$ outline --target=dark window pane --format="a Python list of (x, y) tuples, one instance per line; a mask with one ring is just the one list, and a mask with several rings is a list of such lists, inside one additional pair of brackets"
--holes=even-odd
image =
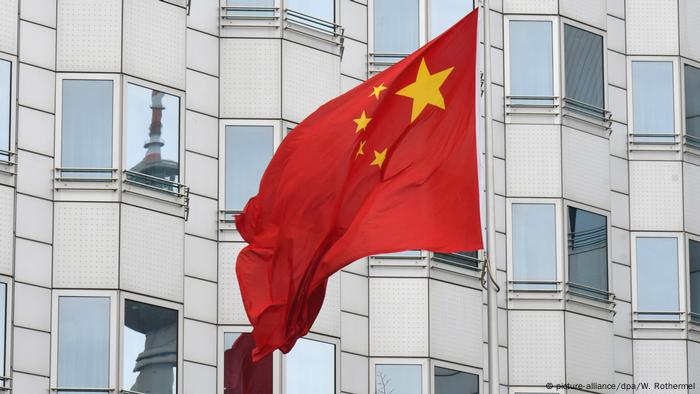
[(123, 389), (150, 394), (173, 394), (177, 392), (178, 331), (178, 311), (130, 300), (125, 300), (123, 343)]
[(253, 364), (251, 355), (251, 351), (256, 346), (251, 333), (224, 333), (224, 363), (223, 380), (224, 394), (246, 394), (252, 392), (256, 394), (272, 394), (273, 366), (272, 355), (269, 355), (263, 359)]
[[(551, 104), (553, 99), (535, 99), (531, 97), (553, 97), (553, 66), (552, 43), (552, 23), (548, 21), (510, 21), (509, 27), (510, 61), (510, 95), (516, 97), (510, 102), (524, 104)], [(527, 95), (530, 99), (516, 99)]]
[(643, 137), (642, 141), (672, 141), (674, 129), (673, 63), (669, 61), (632, 61), (633, 126), (635, 134), (668, 134), (669, 136), (659, 136)]
[(297, 342), (294, 347), (285, 357), (286, 382), (285, 383), (285, 394), (322, 394), (335, 393), (335, 345), (329, 343), (301, 338)]
[(473, 269), (479, 269), (479, 259), (477, 251), (469, 251), (465, 252), (445, 253), (433, 253), (433, 260), (440, 262), (468, 268)]
[(441, 367), (435, 367), (435, 394), (479, 394), (479, 380), (478, 375)]
[(439, 0), (437, 1), (430, 1), (429, 10), (429, 37), (430, 39), (434, 38), (449, 28), (473, 9), (473, 0)]
[(685, 65), (684, 79), (685, 91), (685, 115), (686, 135), (693, 137), (690, 140), (700, 147), (700, 69), (689, 65)]
[(225, 145), (225, 205), (227, 209), (241, 210), (249, 199), (257, 194), (261, 178), (273, 154), (273, 126), (226, 126)]
[[(602, 36), (565, 24), (564, 28), (565, 50), (565, 97), (575, 100), (574, 106), (593, 115), (603, 116), (602, 111), (597, 111), (585, 105), (596, 107), (602, 110), (605, 106), (604, 99), (603, 45)], [(576, 106), (577, 102), (584, 104)]]
[(679, 294), (677, 238), (665, 238), (639, 237), (636, 242), (637, 288), (637, 306), (638, 312), (647, 312), (641, 317), (659, 319), (678, 318), (675, 314), (669, 315), (649, 313), (652, 312), (679, 312)]
[(690, 276), (689, 280), (690, 284), (690, 303), (691, 319), (696, 322), (700, 323), (700, 242), (689, 240), (689, 261), (690, 265), (689, 270)]
[(421, 365), (405, 364), (377, 364), (375, 371), (375, 394), (422, 394), (422, 380)]
[(418, 48), (419, 44), (419, 39), (418, 0), (374, 0), (374, 52), (378, 53), (397, 54), (409, 54)]
[(606, 299), (608, 287), (607, 250), (607, 222), (605, 216), (592, 213), (581, 209), (569, 207), (569, 216), (568, 248), (569, 264), (569, 279), (572, 291), (593, 297)]
[[(512, 228), (513, 279), (517, 282), (515, 288), (524, 289), (546, 289), (553, 288), (556, 280), (556, 249), (555, 226), (555, 206), (551, 204), (512, 204)], [(549, 282), (544, 284), (532, 282)]]
[[(0, 59), (0, 150), (9, 151), (10, 149), (10, 130), (11, 108), (11, 62)], [(6, 160), (9, 158), (5, 155), (0, 155), (0, 160)]]

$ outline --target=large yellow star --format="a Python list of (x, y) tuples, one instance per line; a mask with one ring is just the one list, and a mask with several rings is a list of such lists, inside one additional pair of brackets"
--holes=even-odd
[(363, 111), (360, 118), (352, 120), (357, 124), (356, 130), (355, 132), (357, 133), (365, 129), (369, 123), (372, 119), (367, 117), (365, 111)]
[(382, 152), (374, 151), (374, 155), (375, 157), (373, 161), (369, 166), (376, 165), (380, 168), (381, 168), (386, 158), (387, 148), (385, 148)]
[(382, 91), (387, 89), (383, 82), (378, 86), (372, 87), (373, 91), (369, 96), (375, 96), (376, 99), (379, 100), (379, 97)]
[(411, 119), (411, 123), (419, 116), (428, 104), (430, 104), (444, 110), (445, 106), (444, 99), (440, 91), (440, 88), (455, 67), (448, 68), (433, 74), (429, 71), (424, 58), (421, 61), (415, 82), (398, 91), (396, 94), (399, 95), (412, 98), (413, 100)]
[(356, 153), (355, 160), (360, 155), (364, 155), (364, 153), (363, 149), (366, 143), (366, 139), (365, 141), (361, 141), (358, 149)]

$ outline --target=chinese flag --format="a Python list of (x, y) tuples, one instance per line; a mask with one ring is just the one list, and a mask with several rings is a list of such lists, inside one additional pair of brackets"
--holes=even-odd
[(308, 333), (322, 305), (328, 277), (353, 261), (370, 255), (416, 249), (444, 252), (469, 251), (482, 248), (477, 167), (476, 126), (476, 82), (477, 12), (475, 10), (441, 35), (395, 65), (339, 97), (323, 105), (297, 126), (282, 142), (262, 178), (258, 195), (251, 199), (236, 220), (237, 229), (249, 244), (238, 256), (236, 270), (245, 309), (254, 329), (253, 360), (259, 360), (277, 349), (288, 353), (298, 338)]

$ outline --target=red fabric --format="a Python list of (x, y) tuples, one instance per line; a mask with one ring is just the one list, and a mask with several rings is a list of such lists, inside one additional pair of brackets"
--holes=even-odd
[(250, 333), (242, 333), (233, 344), (231, 348), (225, 351), (224, 356), (224, 394), (272, 394), (272, 356), (270, 355), (254, 363), (252, 361), (251, 353), (255, 343)]
[[(475, 128), (477, 14), (475, 10), (443, 34), (395, 65), (319, 108), (294, 129), (283, 141), (262, 177), (259, 194), (251, 199), (236, 220), (236, 226), (249, 245), (237, 257), (236, 272), (246, 311), (254, 329), (255, 347), (252, 358), (259, 359), (278, 349), (288, 353), (297, 339), (308, 332), (322, 305), (328, 277), (351, 262), (369, 255), (415, 249), (449, 252), (481, 249), (482, 245), (479, 206)], [(412, 122), (413, 99), (397, 93), (416, 81), (423, 60), (431, 75), (455, 67), (438, 89), (444, 99), (444, 109), (429, 103)], [(363, 112), (372, 119), (362, 131), (356, 123)], [(385, 148), (387, 156), (381, 167), (371, 164)], [(373, 88), (382, 84), (387, 88), (374, 97)], [(363, 140), (365, 154), (357, 154)]]

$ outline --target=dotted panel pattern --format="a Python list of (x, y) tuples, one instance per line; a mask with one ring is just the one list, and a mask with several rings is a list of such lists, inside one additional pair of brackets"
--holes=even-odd
[[(635, 383), (644, 382), (688, 382), (687, 375), (686, 341), (674, 340), (634, 340), (634, 373)], [(687, 390), (678, 390), (664, 389), (663, 393), (687, 393)]]
[(691, 232), (696, 234), (700, 234), (700, 207), (696, 202), (699, 195), (700, 197), (700, 167), (689, 164), (685, 164), (683, 173), (684, 179), (683, 185), (684, 183), (685, 221), (684, 220), (686, 231)]
[(158, 0), (124, 0), (124, 72), (146, 79), (181, 89), (185, 88), (186, 55), (185, 51), (186, 33), (186, 10)]
[(60, 0), (58, 4), (57, 57), (57, 66), (59, 71), (119, 72), (121, 68), (121, 0), (105, 0), (98, 2), (91, 0)]
[(610, 207), (610, 173), (608, 140), (581, 131), (563, 128), (563, 166), (564, 196), (573, 200), (586, 203), (595, 206), (606, 209)]
[(700, 41), (696, 38), (700, 36), (700, 24), (697, 23), (700, 19), (700, 3), (696, 0), (680, 0), (680, 10), (679, 14), (680, 18), (680, 34), (681, 55), (691, 58), (696, 61), (700, 61)]
[(310, 331), (338, 337), (340, 336), (340, 320), (341, 316), (340, 309), (340, 273), (338, 272), (329, 278), (323, 305)]
[[(338, 56), (333, 55), (296, 44), (283, 41), (283, 79), (282, 83), (283, 107), (283, 117), (298, 123), (315, 110), (322, 104), (337, 96), (340, 92), (340, 61)], [(305, 97), (305, 101), (298, 98)]]
[(508, 329), (509, 333), (509, 376), (511, 385), (542, 385), (547, 382), (565, 381), (564, 367), (565, 363), (563, 312), (535, 311), (509, 311)]
[(586, 384), (592, 382), (614, 382), (614, 357), (613, 352), (614, 346), (613, 323), (576, 314), (566, 313), (566, 356), (567, 382)]
[(220, 324), (249, 324), (241, 296), (235, 270), (236, 260), (240, 251), (247, 245), (243, 243), (219, 243), (219, 267), (218, 274), (219, 280), (218, 297), (219, 301), (218, 312)]
[(378, 357), (404, 356), (409, 357), (428, 357), (428, 279), (385, 278), (370, 278), (370, 355)]
[(584, 1), (576, 0), (560, 0), (560, 13), (573, 19), (579, 21), (586, 23), (604, 30), (606, 24), (607, 4), (606, 0), (588, 0)]
[(53, 283), (55, 287), (108, 288), (116, 288), (118, 284), (119, 210), (118, 204), (94, 203), (56, 203), (55, 208), (55, 226)]
[(280, 103), (281, 97), (281, 41), (270, 39), (221, 39), (220, 90), (221, 116), (225, 118), (238, 118), (279, 117), (281, 113)]
[(561, 167), (560, 130), (559, 126), (531, 125), (508, 125), (506, 131), (506, 169), (507, 191), (509, 196), (530, 197), (561, 197)]
[(184, 223), (182, 219), (165, 214), (125, 205), (122, 208), (122, 234), (120, 277), (120, 284), (122, 288), (133, 291), (179, 302), (183, 301), (184, 241)]
[(643, 55), (671, 55), (678, 54), (678, 0), (635, 0), (626, 2), (627, 46), (628, 54)]
[(18, 0), (4, 0), (0, 2), (0, 51), (16, 54), (17, 52), (17, 30)]
[(14, 205), (14, 189), (7, 187), (0, 187), (0, 217), (4, 219), (0, 223), (0, 273), (10, 275), (12, 275), (13, 241)]
[(430, 356), (452, 362), (476, 366), (480, 366), (483, 360), (481, 352), (484, 339), (482, 331), (482, 292), (438, 281), (430, 281)]
[(677, 231), (682, 231), (683, 221), (683, 202), (681, 168), (681, 162), (657, 162), (631, 161), (630, 166), (630, 196), (631, 230)]
[(503, 9), (504, 13), (525, 14), (556, 14), (558, 11), (558, 4), (557, 0), (503, 0)]

